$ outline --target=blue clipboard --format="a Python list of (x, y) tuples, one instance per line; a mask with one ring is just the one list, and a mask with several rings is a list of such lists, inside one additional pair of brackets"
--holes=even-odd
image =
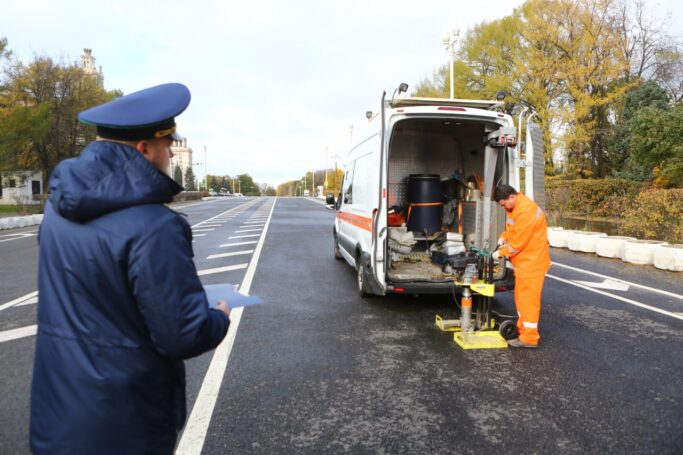
[(211, 308), (215, 307), (219, 300), (224, 300), (229, 307), (232, 308), (261, 304), (262, 300), (255, 296), (251, 296), (243, 294), (235, 290), (232, 284), (228, 283), (224, 284), (205, 285), (204, 289), (206, 293), (209, 306)]

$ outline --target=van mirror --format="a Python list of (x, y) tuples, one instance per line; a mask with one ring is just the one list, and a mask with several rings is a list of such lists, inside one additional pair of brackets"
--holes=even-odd
[(327, 194), (326, 197), (326, 204), (329, 205), (334, 205), (335, 203), (335, 198), (333, 194)]
[(351, 198), (350, 194), (345, 194), (343, 200), (345, 204), (351, 204)]

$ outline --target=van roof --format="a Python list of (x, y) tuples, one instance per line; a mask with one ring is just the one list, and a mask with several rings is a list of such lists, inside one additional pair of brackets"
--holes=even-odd
[(461, 99), (435, 98), (411, 97), (405, 97), (401, 98), (396, 98), (390, 101), (391, 108), (407, 107), (430, 106), (446, 106), (472, 108), (476, 108), (490, 110), (497, 108), (503, 105), (503, 103), (495, 100), (483, 100)]

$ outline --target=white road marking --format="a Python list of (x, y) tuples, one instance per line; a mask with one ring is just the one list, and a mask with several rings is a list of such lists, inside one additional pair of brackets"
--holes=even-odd
[(195, 234), (194, 232), (198, 232), (197, 231), (193, 231), (193, 236), (194, 237), (200, 237), (208, 235), (206, 234)]
[(0, 343), (17, 339), (34, 335), (37, 333), (37, 325), (28, 326), (9, 330), (0, 332)]
[(15, 307), (27, 305), (32, 304), (37, 304), (39, 300), (37, 296), (29, 299), (16, 304)]
[(585, 270), (562, 264), (556, 262), (552, 262), (552, 265), (561, 267), (599, 277), (626, 284), (653, 292), (654, 292), (671, 297), (683, 300), (683, 295), (680, 295), (666, 291), (654, 288), (649, 287), (617, 278), (611, 277), (597, 273)]
[(200, 228), (195, 228), (191, 231), (194, 232), (208, 232), (213, 231), (216, 229), (210, 228), (203, 228), (203, 226)]
[(200, 222), (192, 226), (193, 229), (200, 226), (205, 223), (209, 223), (218, 218), (224, 217), (228, 215), (228, 214), (235, 215), (242, 213), (245, 209), (254, 204), (259, 200), (254, 198), (254, 200), (246, 202), (224, 212), (218, 214), (206, 220)]
[(219, 247), (228, 247), (244, 245), (252, 244), (256, 244), (258, 242), (255, 240), (253, 241), (248, 241), (238, 242), (223, 244), (219, 245)]
[(236, 230), (235, 233), (256, 232), (259, 232), (263, 230), (260, 228), (256, 228), (258, 229), (244, 229)]
[(601, 282), (597, 282), (583, 281), (573, 280), (577, 283), (594, 288), (618, 291), (627, 291), (631, 286), (624, 283), (614, 281), (610, 279), (606, 279)]
[(230, 239), (249, 238), (254, 237), (258, 237), (262, 234), (250, 234), (248, 235), (229, 236), (228, 238), (230, 241)]
[[(243, 310), (242, 306), (232, 310), (230, 316), (231, 323), (226, 337), (216, 349), (195, 403), (176, 451), (176, 455), (200, 455), (202, 450), (213, 411), (235, 339)], [(274, 200), (270, 210), (270, 216), (256, 248), (248, 269), (238, 291), (248, 294), (250, 289), (267, 232), (267, 228), (270, 221), (276, 201)]]
[(35, 297), (38, 296), (38, 291), (35, 291), (18, 298), (0, 305), (0, 311), (5, 310), (3, 309), (9, 308), (30, 299)]
[(212, 274), (220, 273), (242, 269), (247, 268), (248, 264), (244, 262), (243, 264), (239, 264), (221, 267), (201, 270), (197, 271), (198, 276), (202, 276)]
[(21, 239), (29, 237), (37, 236), (37, 231), (32, 231), (28, 232), (12, 234), (7, 234), (7, 236), (12, 236), (12, 237), (1, 240), (0, 239), (0, 243)]
[(245, 226), (263, 226), (266, 224), (263, 222), (253, 222), (247, 221), (242, 224)]
[(228, 257), (241, 255), (245, 255), (253, 253), (254, 250), (243, 250), (245, 251), (241, 251), (225, 253), (209, 255), (206, 259), (212, 259)]
[(574, 281), (561, 278), (548, 274), (546, 274), (547, 277), (596, 293), (616, 299), (635, 306), (653, 311), (662, 314), (681, 320), (683, 320), (683, 315), (658, 308), (616, 295), (589, 287)]

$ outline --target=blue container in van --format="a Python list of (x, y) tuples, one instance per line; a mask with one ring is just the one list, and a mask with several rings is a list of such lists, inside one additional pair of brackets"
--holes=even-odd
[(412, 174), (408, 176), (407, 193), (408, 210), (407, 215), (408, 220), (407, 225), (409, 231), (423, 232), (426, 230), (428, 235), (441, 230), (442, 208), (443, 206), (440, 176), (435, 174)]

